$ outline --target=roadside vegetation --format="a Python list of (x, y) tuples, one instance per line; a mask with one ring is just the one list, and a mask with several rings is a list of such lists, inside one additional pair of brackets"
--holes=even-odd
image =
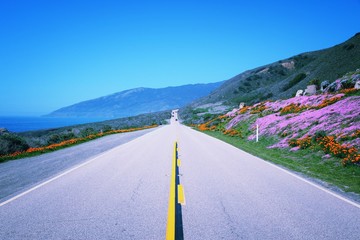
[[(123, 129), (115, 130), (110, 130), (103, 132), (95, 133), (89, 132), (87, 136), (70, 138), (66, 140), (59, 140), (65, 138), (59, 137), (53, 137), (57, 139), (54, 144), (52, 138), (49, 143), (51, 144), (40, 147), (31, 147), (23, 140), (17, 136), (12, 135), (8, 134), (4, 134), (0, 136), (0, 143), (2, 143), (0, 155), (0, 162), (5, 162), (5, 161), (34, 156), (54, 151), (86, 142), (112, 134), (131, 132), (136, 131), (153, 128), (159, 125), (152, 125), (136, 128)], [(8, 154), (4, 151), (13, 152)]]
[(132, 117), (123, 118), (94, 123), (84, 124), (66, 127), (16, 133), (7, 131), (5, 128), (0, 131), (0, 163), (9, 160), (37, 155), (71, 146), (92, 140), (104, 136), (111, 134), (135, 131), (166, 124), (168, 119), (170, 119), (170, 111), (163, 111), (163, 112), (144, 114)]
[[(207, 121), (200, 122), (187, 119), (187, 124), (198, 130), (229, 143), (254, 155), (302, 174), (338, 187), (344, 191), (360, 194), (360, 90), (354, 88), (354, 83), (360, 80), (360, 70), (348, 73), (335, 81), (339, 87), (336, 91), (307, 96), (302, 96), (276, 101), (265, 101), (233, 110), (225, 114), (215, 114), (208, 116)], [(259, 141), (256, 143), (256, 131), (259, 127)]]
[[(255, 129), (248, 128), (255, 122), (256, 117), (251, 117), (235, 127), (230, 129), (226, 129), (226, 125), (228, 124), (230, 119), (225, 116), (219, 116), (204, 124), (193, 126), (200, 131), (217, 138), (256, 156), (310, 177), (315, 178), (338, 187), (344, 191), (360, 194), (360, 178), (359, 151), (353, 147), (348, 147), (335, 141), (333, 136), (328, 136), (323, 132), (319, 132), (313, 137), (306, 137), (299, 140), (289, 140), (289, 147), (271, 147), (278, 143), (281, 136), (260, 136), (258, 143), (253, 139), (249, 140), (249, 137), (254, 134)], [(359, 139), (359, 130), (347, 137), (347, 140), (352, 139)]]
[(346, 192), (350, 192), (360, 194), (360, 167), (357, 165), (350, 165), (343, 167), (339, 162), (339, 158), (332, 156), (328, 156), (324, 157), (323, 151), (317, 147), (304, 149), (300, 151), (291, 151), (287, 148), (267, 148), (276, 142), (276, 140), (269, 138), (260, 138), (259, 142), (249, 141), (245, 138), (241, 137), (236, 137), (224, 133), (220, 131), (215, 131), (207, 130), (203, 132), (217, 138), (243, 150), (247, 152), (263, 159), (285, 167), (289, 169), (307, 176), (320, 180), (335, 186)]

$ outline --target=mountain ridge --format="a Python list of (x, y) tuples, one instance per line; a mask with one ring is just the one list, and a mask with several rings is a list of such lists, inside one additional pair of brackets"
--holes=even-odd
[(312, 79), (316, 79), (320, 82), (326, 80), (331, 82), (342, 76), (348, 72), (360, 68), (360, 33), (356, 33), (354, 36), (344, 42), (331, 47), (309, 52), (305, 52), (291, 57), (245, 71), (225, 81), (224, 84), (207, 96), (201, 98), (191, 103), (188, 107), (195, 108), (200, 107), (205, 104), (220, 102), (224, 105), (231, 107), (235, 106), (242, 102), (250, 104), (267, 100), (285, 99), (295, 95), (297, 89), (305, 89), (307, 85)]
[(133, 116), (141, 114), (173, 109), (182, 107), (198, 98), (206, 95), (221, 85), (223, 82), (215, 82), (217, 83), (197, 84), (190, 84), (179, 86), (173, 86), (162, 88), (148, 88), (142, 87), (130, 89), (89, 100), (80, 102), (75, 104), (58, 109), (45, 116), (50, 117), (104, 117), (115, 118)]

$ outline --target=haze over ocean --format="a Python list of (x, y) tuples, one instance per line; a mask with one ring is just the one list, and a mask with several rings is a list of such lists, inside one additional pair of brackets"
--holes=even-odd
[(75, 125), (79, 124), (95, 122), (105, 120), (107, 120), (102, 118), (65, 118), (43, 117), (34, 117), (28, 116), (24, 117), (0, 116), (0, 128), (5, 128), (12, 132), (20, 132), (37, 130), (44, 129), (48, 129), (62, 127)]

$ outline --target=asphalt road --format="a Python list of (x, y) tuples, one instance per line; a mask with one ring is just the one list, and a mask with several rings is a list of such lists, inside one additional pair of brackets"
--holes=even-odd
[(287, 172), (220, 141), (176, 123), (160, 128), (95, 157), (58, 177), (49, 181), (0, 207), (0, 239), (164, 239), (166, 229), (171, 166), (174, 141), (178, 141), (180, 163), (180, 181), (184, 188), (186, 204), (182, 206), (182, 218), (184, 239), (358, 239), (360, 235), (359, 223), (360, 209), (358, 204), (344, 200)]
[(5, 162), (0, 164), (0, 202), (17, 194), (25, 189), (29, 188), (70, 168), (102, 153), (120, 145), (128, 142), (154, 130), (155, 129), (147, 129), (133, 132), (110, 135), (72, 147), (67, 148), (38, 156)]

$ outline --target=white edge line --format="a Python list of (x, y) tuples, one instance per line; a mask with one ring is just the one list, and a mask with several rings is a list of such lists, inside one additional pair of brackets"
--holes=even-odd
[[(0, 207), (1, 207), (25, 195), (43, 186), (52, 182), (57, 179), (70, 173), (94, 161), (98, 158), (104, 155), (117, 149), (118, 148), (123, 146), (139, 138), (139, 137), (136, 138), (131, 140), (118, 146), (108, 150), (94, 157), (89, 159), (89, 160), (66, 171), (54, 177), (23, 192), (5, 201), (0, 203)], [(152, 132), (151, 130), (150, 132), (146, 133), (143, 135), (142, 136), (146, 135)]]
[[(70, 169), (52, 178), (25, 191), (5, 201), (1, 203), (0, 202), (0, 207), (5, 205), (27, 194), (41, 187), (54, 181), (59, 178), (68, 174), (76, 170), (77, 169), (89, 164), (106, 153), (110, 152), (111, 151), (107, 151), (91, 159), (86, 162), (76, 166), (76, 167)], [(115, 149), (110, 149), (113, 150)]]
[(287, 170), (272, 163), (257, 157), (255, 157), (261, 160), (267, 164), (272, 166), (294, 177), (312, 186), (329, 194), (335, 197), (352, 205), (360, 209), (360, 204), (357, 203), (351, 200), (341, 196), (338, 194), (325, 188), (302, 177)]
[(347, 198), (343, 197), (338, 194), (323, 187), (308, 180), (281, 167), (280, 167), (273, 163), (256, 156), (253, 155), (241, 149), (230, 144), (213, 137), (215, 139), (221, 142), (228, 144), (236, 149), (237, 149), (256, 158), (261, 161), (280, 170), (300, 180), (312, 186), (329, 194), (339, 199), (360, 209), (360, 204), (357, 203)]
[[(87, 161), (68, 170), (54, 177), (23, 192), (5, 201), (0, 203), (0, 207), (1, 207), (25, 195), (37, 189), (54, 181), (59, 178), (68, 174), (84, 166), (89, 164), (94, 161), (106, 154), (115, 150), (139, 138), (135, 138), (130, 141), (120, 145), (116, 147), (102, 153), (92, 158), (91, 158)], [(147, 133), (143, 135), (142, 136), (149, 134)], [(150, 133), (153, 131), (149, 132)]]

